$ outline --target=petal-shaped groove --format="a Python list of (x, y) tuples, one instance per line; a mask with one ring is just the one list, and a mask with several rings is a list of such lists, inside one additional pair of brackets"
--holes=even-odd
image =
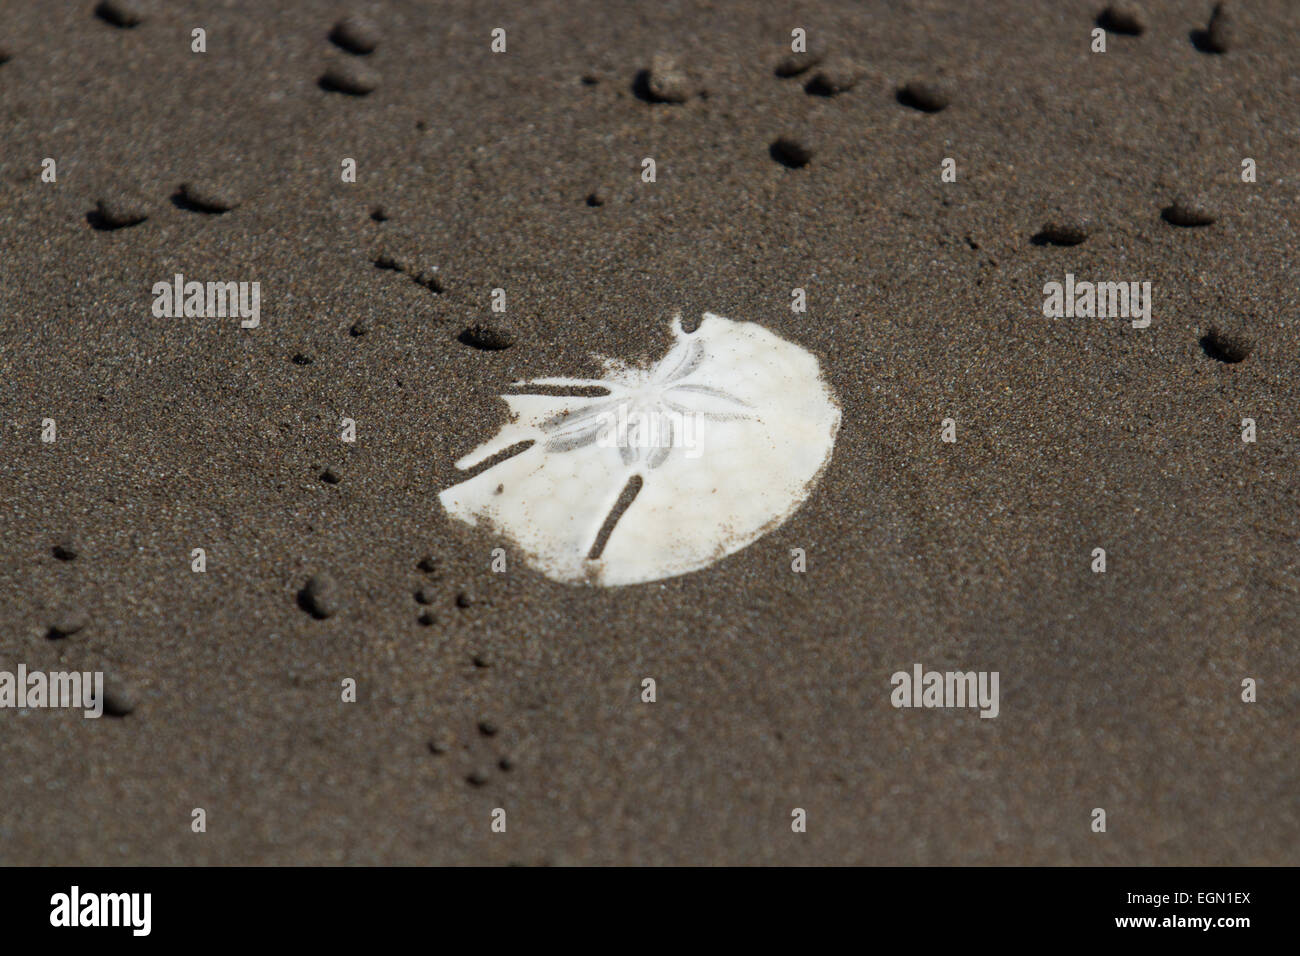
[[(661, 364), (669, 367), (662, 373), (661, 380), (668, 382), (674, 382), (686, 377), (697, 369), (705, 357), (704, 347), (702, 343), (694, 339), (685, 341), (684, 346), (677, 346)], [(674, 355), (679, 350), (682, 354)]]

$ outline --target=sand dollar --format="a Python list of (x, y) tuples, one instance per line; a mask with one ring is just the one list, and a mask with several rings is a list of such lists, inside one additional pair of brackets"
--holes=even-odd
[[(694, 332), (683, 331), (679, 316), (673, 320), (674, 345), (658, 363), (635, 367), (607, 358), (602, 379), (545, 378), (515, 384), (517, 388), (545, 387), (549, 394), (505, 394), (513, 420), (456, 464), (462, 470), (474, 469), (501, 453), (527, 442), (526, 448), (440, 493), (440, 502), (450, 515), (471, 525), (485, 524), (515, 543), (529, 564), (555, 581), (613, 586), (657, 580), (699, 570), (748, 545), (784, 522), (804, 501), (831, 457), (841, 413), (813, 354), (755, 324), (706, 313)], [(582, 396), (553, 394), (557, 389), (587, 390)], [(608, 393), (593, 397), (593, 386)]]

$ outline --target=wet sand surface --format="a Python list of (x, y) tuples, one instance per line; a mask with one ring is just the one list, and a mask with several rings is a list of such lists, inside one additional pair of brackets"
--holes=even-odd
[[(1227, 53), (1194, 41), (1211, 3), (1145, 2), (1141, 36), (1108, 33), (1106, 54), (1088, 49), (1102, 2), (517, 4), (450, 2), (149, 5), (129, 29), (93, 15), (93, 3), (7, 5), (0, 17), (0, 429), (0, 670), (106, 670), (127, 714), (89, 721), (69, 710), (0, 710), (0, 862), (103, 864), (831, 863), (1294, 864), (1300, 861), (1296, 658), (1300, 571), (1297, 235), (1300, 7), (1282, 0), (1242, 5)], [(658, 358), (677, 310), (755, 321), (817, 355), (844, 415), (831, 466), (796, 515), (756, 543), (702, 571), (650, 584), (604, 590), (551, 583), (496, 535), (447, 520), (436, 495), (459, 478), (454, 463), (506, 420), (500, 391), (519, 378), (599, 375), (598, 356)], [(891, 707), (891, 675), (914, 666), (1000, 673), (1000, 713)], [(155, 317), (151, 287), (178, 274), (201, 281), (261, 282), (260, 327), (243, 330), (238, 318)], [(1043, 317), (1043, 286), (1078, 279), (1152, 282), (1152, 321)], [(830, 48), (821, 65), (785, 78), (775, 74), (795, 26)], [(329, 40), (332, 24), (349, 11), (374, 21), (379, 42), (360, 56)], [(1180, 193), (1201, 194), (1214, 222), (1181, 227), (1162, 215)], [(511, 345), (493, 351), (460, 340), (476, 322), (508, 328)], [(299, 594), (313, 575), (329, 579), (323, 618), (306, 612)], [(1064, 246), (1040, 238), (1047, 223), (1077, 227), (1084, 241)], [(491, 571), (492, 549), (506, 545), (508, 572)], [(806, 289), (808, 312), (791, 312), (791, 289)], [(192, 28), (206, 29), (207, 53), (191, 53)], [(492, 289), (507, 291), (505, 316), (490, 312)], [(792, 809), (807, 810), (807, 833), (791, 832)], [(508, 811), (507, 833), (490, 831), (493, 809)], [(1243, 679), (1258, 681), (1258, 702), (1241, 701)]]

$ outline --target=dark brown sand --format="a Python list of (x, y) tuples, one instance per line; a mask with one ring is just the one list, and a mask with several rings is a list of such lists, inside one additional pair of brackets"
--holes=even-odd
[[(1243, 4), (1228, 53), (1203, 52), (1191, 37), (1210, 17), (1209, 0), (1143, 2), (1145, 31), (1088, 51), (1101, 2), (927, 0), (905, 3), (245, 3), (156, 5), (130, 30), (92, 15), (93, 3), (6, 4), (0, 18), (0, 386), (0, 669), (107, 669), (134, 700), (130, 714), (93, 721), (64, 710), (0, 711), (0, 863), (784, 863), (1294, 864), (1300, 861), (1296, 656), (1300, 601), (1300, 333), (1296, 265), (1300, 7), (1288, 0)], [(789, 523), (710, 569), (654, 584), (605, 591), (552, 584), (512, 553), (506, 575), (488, 568), (499, 539), (448, 522), (435, 496), (458, 477), (452, 463), (503, 422), (502, 386), (521, 377), (597, 374), (592, 354), (658, 356), (672, 311), (754, 320), (817, 354), (843, 408), (843, 429), (824, 480)], [(1000, 672), (1001, 714), (891, 708), (889, 675), (913, 667)], [(154, 318), (151, 287), (180, 271), (187, 279), (261, 282), (261, 328), (219, 318)], [(1079, 279), (1153, 282), (1153, 323), (1042, 316), (1044, 282)], [(775, 75), (796, 25), (862, 69), (846, 91), (806, 93), (815, 71)], [(484, 351), (459, 340), (506, 288), (511, 347)], [(91, 227), (97, 201), (135, 191), (149, 218), (116, 231)], [(346, 53), (328, 35), (349, 11), (373, 20), (382, 39), (368, 56)], [(662, 89), (689, 90), (685, 103), (646, 102), (635, 79), (662, 53), (677, 60)], [(1208, 196), (1216, 222), (1181, 228), (1161, 216), (1181, 192)], [(951, 102), (937, 113), (904, 106), (897, 90), (915, 78), (947, 86)], [(1070, 247), (1030, 240), (1063, 214), (1091, 219), (1086, 240)], [(792, 134), (813, 152), (802, 169), (773, 161), (771, 143)], [(1212, 329), (1253, 346), (1235, 363), (1203, 344)], [(311, 576), (331, 578), (321, 619), (299, 605)], [(364, 96), (321, 88), (329, 67), (375, 88)], [(189, 195), (238, 203), (222, 214), (195, 209)], [(790, 312), (791, 288), (807, 288), (808, 314)], [(789, 549), (807, 549), (807, 573), (790, 572)], [(193, 27), (207, 29), (207, 54), (189, 51)], [(356, 444), (338, 441), (341, 418), (357, 421)], [(1107, 833), (1090, 832), (1092, 808), (1108, 810)], [(790, 832), (793, 807), (808, 810), (807, 833)], [(958, 443), (939, 441), (944, 417), (958, 421)], [(658, 702), (639, 701), (644, 676), (658, 681)], [(57, 184), (40, 182), (42, 158), (57, 160)], [(1258, 703), (1240, 701), (1242, 679), (1258, 680)], [(357, 159), (358, 182), (339, 181), (344, 157)], [(939, 181), (944, 157), (957, 159), (958, 182)], [(507, 54), (488, 49), (496, 26), (507, 29)], [(1257, 161), (1258, 182), (1240, 182), (1242, 158)], [(1240, 441), (1244, 417), (1257, 420), (1258, 443)], [(40, 442), (42, 419), (57, 421), (58, 442)], [(1107, 549), (1108, 572), (1090, 572), (1095, 547)], [(505, 835), (488, 827), (496, 807), (508, 810)], [(656, 158), (657, 183), (639, 179), (645, 156)], [(75, 558), (52, 554), (70, 534)], [(360, 700), (339, 702), (349, 676)]]

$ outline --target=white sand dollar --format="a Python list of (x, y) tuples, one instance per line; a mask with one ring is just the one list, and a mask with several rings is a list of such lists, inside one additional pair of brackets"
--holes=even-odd
[[(513, 418), (497, 435), (455, 463), (462, 470), (474, 468), (522, 442), (532, 445), (439, 494), (447, 513), (471, 525), (483, 523), (512, 540), (530, 564), (555, 581), (616, 586), (656, 580), (699, 570), (744, 547), (783, 523), (802, 503), (830, 458), (841, 415), (814, 355), (755, 324), (706, 313), (695, 332), (683, 331), (679, 316), (673, 320), (674, 345), (663, 359), (649, 367), (633, 367), (607, 359), (602, 379), (542, 378), (515, 387), (547, 387), (553, 394), (505, 394)], [(609, 394), (576, 396), (572, 390), (602, 388)]]

